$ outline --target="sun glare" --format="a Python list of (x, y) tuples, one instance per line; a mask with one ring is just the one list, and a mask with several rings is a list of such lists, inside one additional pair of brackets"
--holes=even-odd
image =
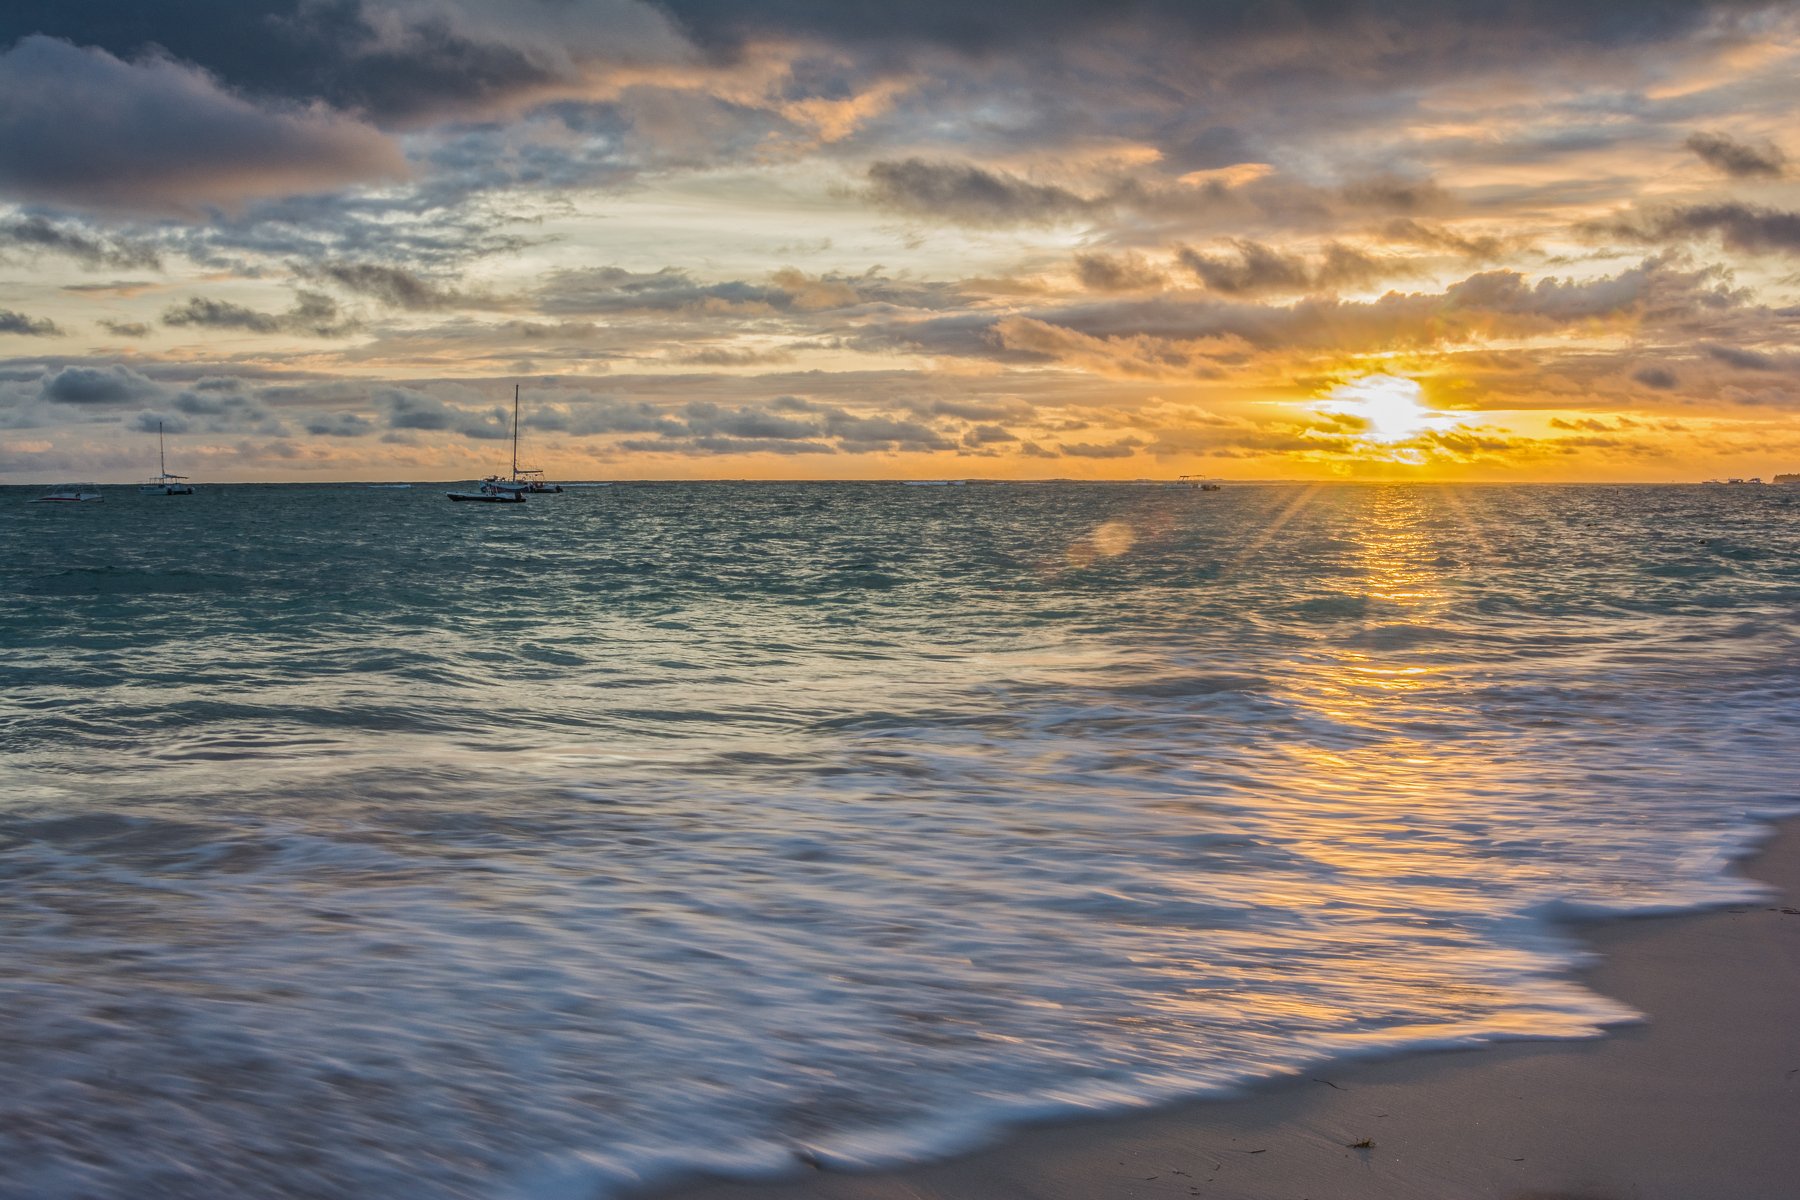
[(1389, 443), (1403, 441), (1429, 429), (1437, 415), (1420, 402), (1424, 391), (1415, 380), (1391, 375), (1372, 375), (1339, 385), (1315, 406), (1321, 411), (1358, 417), (1368, 422), (1367, 436), (1372, 440)]

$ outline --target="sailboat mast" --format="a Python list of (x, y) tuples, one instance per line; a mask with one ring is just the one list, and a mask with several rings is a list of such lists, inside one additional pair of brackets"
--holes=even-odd
[(515, 384), (515, 402), (513, 418), (512, 445), (512, 473), (515, 480), (518, 474), (517, 453), (519, 411), (519, 385)]
[(159, 473), (166, 478), (166, 460), (164, 452), (163, 427), (163, 422), (159, 420), (158, 426), (159, 438)]

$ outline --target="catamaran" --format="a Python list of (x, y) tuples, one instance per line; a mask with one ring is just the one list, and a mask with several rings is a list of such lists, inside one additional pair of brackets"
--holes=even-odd
[(518, 465), (519, 387), (515, 384), (515, 398), (512, 433), (512, 469), (510, 478), (503, 480), (497, 474), (486, 477), (475, 492), (456, 492), (446, 493), (451, 500), (499, 503), (524, 501), (527, 493), (560, 493), (563, 489), (558, 484), (544, 482), (542, 469), (522, 468)]
[(188, 477), (167, 473), (164, 452), (163, 423), (159, 420), (158, 425), (159, 453), (159, 475), (152, 480), (140, 485), (140, 493), (150, 495), (192, 495), (195, 491), (193, 486), (185, 482)]
[(535, 493), (560, 493), (564, 490), (560, 485), (548, 482), (543, 478), (544, 473), (541, 469), (520, 467), (518, 463), (519, 387), (515, 384), (515, 402), (513, 418), (513, 440), (511, 484), (526, 492)]

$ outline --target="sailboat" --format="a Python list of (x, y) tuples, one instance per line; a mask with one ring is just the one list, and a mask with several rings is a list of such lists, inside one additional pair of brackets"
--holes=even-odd
[(518, 463), (519, 387), (515, 384), (515, 402), (513, 418), (513, 447), (511, 483), (526, 492), (535, 493), (562, 493), (562, 486), (544, 480), (542, 470), (533, 468), (521, 468)]
[(476, 492), (450, 492), (445, 494), (453, 501), (497, 503), (522, 503), (526, 498), (525, 493), (530, 490), (528, 484), (518, 481), (517, 450), (519, 398), (519, 389), (515, 385), (515, 404), (513, 418), (513, 450), (512, 455), (513, 479), (509, 481), (503, 480), (496, 474), (485, 477)]
[(140, 485), (140, 493), (150, 495), (192, 495), (195, 491), (193, 486), (185, 482), (188, 477), (167, 473), (164, 452), (163, 422), (158, 421), (159, 454), (159, 475), (152, 480)]

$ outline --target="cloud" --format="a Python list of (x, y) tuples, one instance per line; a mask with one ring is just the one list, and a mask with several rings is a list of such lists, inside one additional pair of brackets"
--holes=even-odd
[(352, 292), (373, 298), (391, 307), (414, 311), (477, 307), (494, 307), (498, 302), (495, 297), (469, 294), (458, 289), (441, 285), (405, 268), (373, 263), (328, 262), (312, 266), (302, 266), (301, 274), (316, 281), (334, 283)]
[(264, 313), (238, 304), (204, 297), (195, 297), (165, 310), (161, 319), (167, 326), (236, 329), (265, 334), (295, 334), (325, 338), (343, 337), (360, 329), (359, 324), (341, 313), (335, 301), (319, 292), (299, 291), (293, 308), (282, 314)]
[(580, 92), (590, 73), (603, 66), (679, 61), (692, 57), (657, 6), (627, 0), (584, 0), (579, 4), (508, 4), (482, 0), (190, 0), (149, 14), (126, 0), (85, 0), (77, 5), (22, 2), (0, 9), (0, 45), (30, 34), (45, 34), (128, 58), (150, 49), (196, 66), (234, 92), (303, 106), (317, 101), (365, 115), (384, 126), (415, 125), (432, 118), (502, 113), (537, 99)]
[(1650, 243), (1667, 243), (1693, 240), (1717, 234), (1726, 248), (1748, 254), (1773, 252), (1800, 255), (1800, 213), (1733, 202), (1682, 206), (1640, 212), (1587, 226), (1590, 232)]
[(1419, 73), (1444, 68), (1442, 47), (1457, 47), (1465, 63), (1518, 53), (1523, 46), (1554, 48), (1567, 44), (1628, 47), (1684, 35), (1714, 15), (1740, 6), (1700, 0), (1662, 0), (1655, 4), (1602, 0), (1574, 5), (1547, 0), (1526, 0), (1500, 7), (1477, 0), (1343, 0), (1336, 2), (1249, 8), (1240, 0), (1193, 0), (1102, 5), (1072, 1), (993, 0), (979, 5), (960, 0), (923, 0), (905, 5), (772, 3), (746, 4), (736, 0), (661, 0), (687, 33), (708, 46), (730, 47), (755, 38), (802, 36), (850, 46), (903, 47), (935, 46), (982, 59), (1044, 47), (1080, 47), (1125, 30), (1185, 54), (1203, 48), (1218, 56), (1255, 51), (1255, 63), (1294, 58), (1325, 44), (1333, 54), (1319, 69), (1353, 67), (1371, 60), (1411, 64)]
[(190, 422), (179, 417), (173, 417), (152, 411), (139, 412), (125, 427), (136, 432), (155, 433), (160, 430), (165, 433), (179, 435), (191, 432), (192, 426)]
[(27, 336), (53, 336), (62, 333), (61, 329), (52, 321), (46, 318), (34, 317), (11, 309), (0, 309), (0, 334), (9, 334)]
[(1102, 444), (1088, 443), (1059, 443), (1058, 448), (1063, 455), (1067, 456), (1094, 459), (1115, 459), (1132, 457), (1144, 444), (1139, 438), (1127, 437), (1111, 443)]
[(374, 430), (374, 424), (362, 415), (351, 412), (338, 412), (330, 414), (323, 414), (309, 419), (303, 426), (309, 435), (340, 438), (359, 437)]
[(1716, 169), (1735, 178), (1780, 178), (1785, 174), (1787, 163), (1786, 156), (1778, 147), (1766, 142), (1759, 146), (1737, 141), (1724, 134), (1695, 132), (1682, 144)]
[(321, 191), (351, 183), (400, 179), (409, 172), (399, 148), (375, 129), (321, 107), (262, 108), (226, 90), (204, 72), (165, 57), (147, 56), (129, 64), (102, 50), (81, 48), (45, 36), (28, 36), (0, 56), (0, 195), (90, 209), (159, 214), (196, 214), (203, 206), (233, 206), (255, 197)]
[(1776, 359), (1768, 355), (1745, 349), (1720, 345), (1707, 345), (1702, 348), (1708, 356), (1731, 367), (1741, 370), (1762, 372), (1778, 370), (1781, 366)]
[(1522, 248), (1526, 243), (1521, 239), (1489, 234), (1464, 235), (1442, 225), (1432, 225), (1409, 217), (1396, 217), (1380, 228), (1380, 235), (1390, 242), (1405, 243), (1450, 253), (1475, 262), (1494, 261), (1509, 251)]
[(22, 216), (0, 223), (0, 248), (8, 247), (32, 253), (62, 255), (90, 267), (156, 268), (161, 265), (160, 256), (152, 246), (120, 238), (100, 236), (72, 225), (59, 225), (41, 216)]
[(124, 322), (107, 319), (102, 319), (98, 323), (102, 328), (116, 336), (138, 338), (146, 337), (152, 332), (149, 325), (138, 322)]
[(162, 398), (165, 392), (159, 384), (142, 374), (124, 366), (114, 365), (106, 367), (69, 366), (44, 376), (40, 384), (40, 398), (54, 403), (79, 406), (104, 406)]
[(868, 326), (861, 336), (875, 346), (891, 340), (929, 354), (952, 354), (1008, 361), (1047, 361), (1117, 379), (1217, 379), (1252, 358), (1300, 354), (1355, 354), (1438, 348), (1502, 338), (1534, 337), (1573, 327), (1630, 329), (1648, 327), (1678, 331), (1737, 316), (1754, 317), (1745, 297), (1719, 268), (1683, 269), (1665, 258), (1653, 257), (1615, 275), (1584, 279), (1544, 277), (1534, 281), (1510, 269), (1479, 272), (1435, 292), (1390, 292), (1370, 301), (1314, 296), (1279, 305), (1189, 292), (1102, 299), (983, 319), (972, 316)]
[(1648, 387), (1660, 390), (1671, 390), (1678, 386), (1678, 377), (1672, 372), (1664, 368), (1652, 366), (1647, 366), (1638, 369), (1632, 373), (1631, 378)]
[(1136, 254), (1128, 254), (1115, 256), (1095, 253), (1076, 255), (1075, 262), (1077, 276), (1082, 286), (1091, 291), (1114, 292), (1144, 290), (1165, 286), (1167, 280), (1166, 275)]
[(1251, 295), (1272, 292), (1296, 292), (1364, 285), (1384, 276), (1407, 272), (1409, 268), (1402, 262), (1378, 257), (1339, 243), (1329, 243), (1317, 264), (1248, 239), (1232, 239), (1233, 255), (1209, 255), (1186, 247), (1179, 251), (1177, 260), (1195, 274), (1209, 290), (1229, 295)]
[(1111, 207), (1108, 199), (1083, 197), (1062, 187), (1032, 183), (1014, 176), (965, 163), (935, 162), (915, 158), (899, 161), (877, 161), (868, 168), (869, 198), (876, 205), (911, 215), (920, 215), (975, 226), (1002, 226), (1022, 224), (1047, 224), (1088, 218)]
[(739, 281), (702, 284), (685, 271), (670, 267), (656, 272), (634, 272), (615, 267), (557, 270), (535, 296), (541, 311), (552, 313), (671, 312), (686, 310), (729, 311), (765, 311), (788, 304), (789, 294), (785, 289)]

